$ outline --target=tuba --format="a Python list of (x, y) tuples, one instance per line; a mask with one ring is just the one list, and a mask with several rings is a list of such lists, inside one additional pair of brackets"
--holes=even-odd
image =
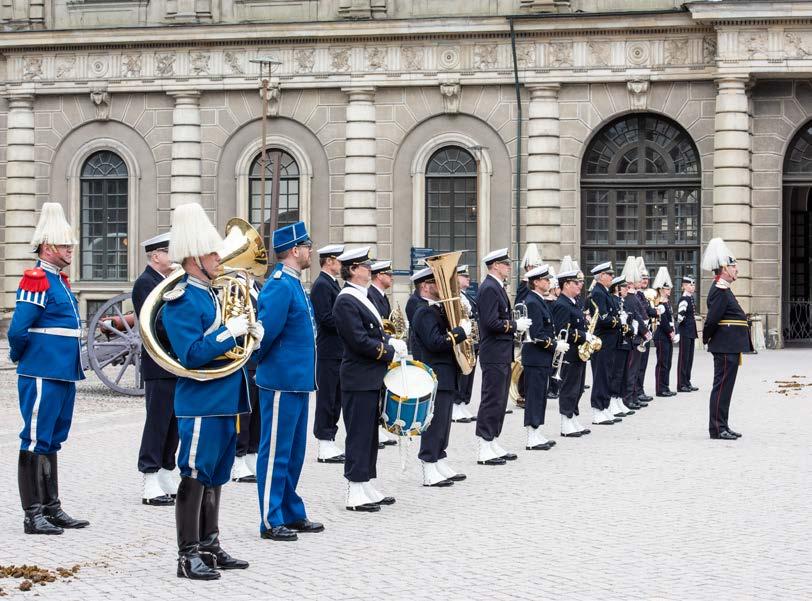
[[(219, 274), (212, 282), (212, 287), (220, 290), (223, 325), (229, 318), (244, 314), (250, 323), (255, 323), (256, 317), (250, 294), (255, 278), (264, 276), (268, 266), (268, 255), (259, 233), (248, 222), (234, 217), (226, 225), (226, 242), (227, 248), (221, 260)], [(203, 381), (225, 377), (242, 368), (250, 357), (256, 346), (256, 340), (250, 335), (246, 335), (243, 342), (238, 344), (223, 356), (232, 362), (218, 368), (187, 369), (175, 358), (171, 351), (158, 339), (156, 323), (165, 302), (182, 293), (175, 289), (185, 273), (181, 267), (163, 280), (146, 298), (139, 317), (139, 325), (142, 342), (146, 350), (159, 366), (178, 376)]]
[[(431, 257), (425, 259), (426, 264), (431, 270), (435, 278), (440, 298), (439, 302), (443, 303), (447, 320), (450, 328), (458, 327), (461, 321), (465, 318), (466, 314), (461, 301), (456, 269), (462, 254), (460, 250)], [(453, 346), (455, 358), (463, 374), (468, 375), (475, 369), (476, 359), (473, 348), (473, 342), (469, 337), (462, 342)]]

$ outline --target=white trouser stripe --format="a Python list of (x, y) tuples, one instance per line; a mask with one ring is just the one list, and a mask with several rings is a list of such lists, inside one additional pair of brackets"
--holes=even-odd
[(36, 395), (31, 415), (30, 426), (30, 431), (29, 435), (30, 441), (28, 449), (29, 452), (34, 452), (37, 440), (37, 427), (38, 415), (42, 392), (42, 378), (35, 378)]
[(198, 449), (202, 419), (201, 417), (194, 418), (194, 423), (188, 464), (191, 471), (191, 477), (196, 479), (198, 473), (196, 467), (196, 457)]
[(270, 493), (278, 438), (279, 417), (279, 408), (281, 397), (281, 391), (275, 391), (273, 399), (272, 424), (269, 445), (269, 454), (265, 477), (262, 512), (262, 519), (264, 524), (267, 529), (271, 528), (268, 518)]

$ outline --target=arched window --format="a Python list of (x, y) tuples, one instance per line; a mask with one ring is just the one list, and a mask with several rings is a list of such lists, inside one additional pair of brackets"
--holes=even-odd
[(585, 272), (600, 262), (612, 260), (618, 274), (628, 255), (643, 256), (653, 280), (660, 266), (666, 265), (676, 288), (683, 275), (699, 276), (700, 226), (700, 164), (698, 152), (689, 135), (677, 124), (667, 118), (646, 114), (630, 114), (615, 120), (604, 127), (591, 142), (585, 154), (581, 176), (582, 204), (582, 267)]
[(81, 170), (80, 187), (81, 255), (80, 260), (81, 280), (123, 281), (128, 279), (128, 171), (124, 162), (115, 152), (101, 151), (93, 154), (86, 160)]
[(426, 245), (438, 253), (458, 250), (465, 251), (460, 262), (468, 264), (473, 280), (477, 278), (477, 164), (472, 155), (464, 149), (456, 146), (447, 146), (435, 152), (429, 160), (426, 171)]
[(262, 217), (262, 165), (263, 159), (261, 151), (253, 162), (249, 174), (249, 219), (252, 225), (258, 227), (264, 219), (266, 244), (270, 241), (271, 230), (271, 206), (278, 207), (277, 228), (300, 221), (299, 201), (300, 187), (299, 168), (294, 158), (286, 152), (277, 148), (270, 148), (267, 152), (267, 164), (265, 168), (265, 192), (264, 215)]

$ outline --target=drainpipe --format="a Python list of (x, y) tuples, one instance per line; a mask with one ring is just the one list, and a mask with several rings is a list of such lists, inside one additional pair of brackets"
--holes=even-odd
[(522, 163), (521, 156), (521, 148), (522, 126), (523, 117), (521, 100), (516, 48), (516, 39), (513, 18), (508, 16), (510, 27), (512, 56), (514, 77), (514, 82), (517, 110), (516, 133), (516, 161), (515, 184), (515, 213), (516, 217), (515, 230), (515, 243), (516, 249), (515, 256), (517, 260), (517, 287), (521, 277), (521, 267), (519, 262), (521, 255), (520, 248), (521, 222), (520, 218), (521, 170)]

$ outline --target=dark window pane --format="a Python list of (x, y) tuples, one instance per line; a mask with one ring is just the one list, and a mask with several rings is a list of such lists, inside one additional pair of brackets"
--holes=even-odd
[[(271, 206), (277, 207), (277, 228), (300, 221), (299, 206), (299, 168), (294, 158), (289, 154), (279, 149), (269, 148), (267, 152), (267, 160), (264, 160), (261, 151), (253, 161), (249, 174), (249, 219), (252, 225), (259, 227), (262, 222), (266, 223), (265, 234), (265, 243), (269, 244), (271, 233)], [(264, 213), (263, 208), (262, 181), (263, 165), (265, 178)]]

